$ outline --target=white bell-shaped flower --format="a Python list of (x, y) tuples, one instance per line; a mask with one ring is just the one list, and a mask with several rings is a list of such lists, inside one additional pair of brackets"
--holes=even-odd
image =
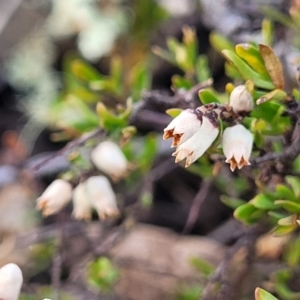
[(231, 127), (226, 128), (223, 133), (222, 142), (223, 151), (226, 158), (226, 163), (229, 163), (231, 171), (234, 171), (237, 166), (240, 170), (244, 165), (250, 165), (249, 159), (251, 154), (253, 142), (253, 137), (250, 131), (246, 129), (243, 125), (239, 124)]
[(93, 176), (89, 178), (85, 181), (88, 196), (90, 197), (91, 204), (96, 210), (98, 214), (101, 219), (105, 219), (105, 217), (116, 216), (120, 213), (117, 207), (116, 198), (115, 194), (108, 179), (104, 176)]
[(235, 113), (240, 114), (244, 114), (250, 112), (253, 108), (253, 98), (250, 92), (247, 90), (245, 85), (240, 85), (236, 87), (235, 87), (231, 93), (230, 96), (229, 104), (232, 108)]
[(183, 143), (193, 136), (197, 132), (201, 126), (202, 122), (202, 111), (195, 109), (186, 109), (181, 112), (178, 116), (173, 119), (170, 123), (164, 130), (163, 139), (173, 138), (172, 147), (176, 147)]
[(69, 203), (72, 197), (72, 187), (70, 183), (64, 180), (60, 179), (56, 179), (49, 185), (43, 193), (37, 200), (37, 209), (41, 210), (44, 216), (48, 216), (54, 214), (58, 212)]
[(92, 150), (91, 155), (91, 159), (94, 165), (101, 171), (112, 177), (115, 181), (125, 177), (128, 173), (128, 164), (127, 160), (125, 156), (118, 145), (110, 141), (105, 141), (100, 143)]
[(90, 220), (91, 218), (91, 213), (92, 205), (90, 199), (90, 198), (87, 192), (87, 188), (85, 182), (81, 183), (74, 188), (73, 193), (73, 211), (72, 213), (74, 217), (75, 218), (79, 220)]
[(186, 141), (178, 146), (176, 150), (171, 156), (176, 156), (175, 163), (179, 162), (186, 158), (185, 168), (189, 166), (204, 154), (204, 153), (211, 145), (218, 135), (219, 129), (218, 124), (216, 119), (212, 120), (207, 116), (203, 115), (202, 119), (202, 123), (195, 134)]
[(18, 300), (21, 288), (23, 281), (22, 271), (20, 269), (17, 265), (13, 263), (9, 263), (0, 268), (0, 299), (7, 300)]

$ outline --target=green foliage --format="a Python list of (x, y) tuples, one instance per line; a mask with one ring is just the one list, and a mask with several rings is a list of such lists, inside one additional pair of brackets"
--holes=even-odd
[(106, 257), (102, 257), (100, 258), (99, 258), (93, 262), (88, 266), (88, 277), (87, 279), (90, 284), (94, 287), (102, 291), (107, 292), (111, 291), (115, 283), (119, 276), (118, 270), (114, 267), (111, 261)]
[(200, 82), (207, 80), (211, 77), (211, 72), (208, 64), (208, 60), (206, 55), (199, 55), (198, 50), (198, 43), (196, 35), (196, 31), (192, 27), (185, 26), (183, 29), (183, 39), (181, 43), (176, 39), (172, 37), (168, 38), (167, 41), (168, 50), (165, 50), (159, 47), (155, 46), (152, 49), (155, 54), (160, 57), (172, 64), (175, 65), (184, 71), (184, 76), (176, 75), (172, 76), (172, 84), (175, 89), (183, 89), (187, 90), (191, 88), (195, 83)]
[(200, 257), (192, 257), (190, 260), (190, 264), (200, 273), (203, 275), (207, 276), (206, 277), (211, 275), (214, 272), (215, 268), (214, 266), (207, 261), (199, 258)]
[(272, 295), (266, 291), (260, 288), (256, 288), (255, 293), (255, 300), (279, 300), (276, 298)]
[(199, 299), (199, 295), (201, 295), (202, 290), (199, 284), (191, 286), (182, 286), (179, 291), (175, 299), (178, 300), (197, 300)]

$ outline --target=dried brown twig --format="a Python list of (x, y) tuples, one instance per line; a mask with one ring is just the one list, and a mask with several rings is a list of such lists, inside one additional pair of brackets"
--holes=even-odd
[[(262, 226), (262, 224), (258, 224), (247, 229), (246, 231), (234, 245), (229, 250), (204, 289), (204, 291), (199, 300), (235, 300), (246, 276), (250, 273), (252, 264), (255, 254), (255, 243), (258, 237), (268, 229), (267, 226)], [(242, 251), (243, 263), (234, 264), (234, 260)]]

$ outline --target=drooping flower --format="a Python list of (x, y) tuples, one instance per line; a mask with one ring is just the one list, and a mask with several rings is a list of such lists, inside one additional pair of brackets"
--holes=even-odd
[(90, 198), (87, 192), (87, 188), (85, 182), (81, 183), (74, 188), (73, 193), (73, 210), (72, 214), (76, 219), (81, 220), (90, 220), (91, 218), (91, 213), (92, 205), (90, 199)]
[(43, 216), (48, 216), (54, 214), (58, 212), (65, 206), (70, 202), (72, 195), (72, 187), (70, 183), (64, 180), (60, 179), (56, 179), (49, 185), (43, 193), (37, 200), (37, 206), (36, 204), (37, 209), (42, 210)]
[(185, 168), (189, 166), (204, 154), (204, 153), (211, 145), (218, 135), (219, 129), (218, 123), (215, 116), (212, 112), (211, 114), (207, 114), (202, 116), (202, 123), (194, 135), (193, 135), (188, 139), (177, 147), (176, 151), (171, 156), (176, 156), (175, 163), (179, 162), (186, 158)]
[(18, 300), (21, 288), (23, 281), (22, 271), (20, 269), (17, 265), (13, 263), (9, 263), (0, 268), (0, 299), (7, 300)]
[(105, 217), (116, 216), (120, 213), (117, 207), (116, 198), (115, 194), (112, 188), (108, 179), (104, 176), (93, 176), (89, 177), (85, 183), (86, 185), (87, 194), (90, 199), (92, 205), (96, 210), (98, 214), (101, 219), (105, 219)]
[(125, 177), (128, 173), (128, 164), (127, 160), (125, 156), (118, 145), (110, 141), (105, 141), (100, 143), (94, 148), (91, 153), (91, 159), (94, 165), (101, 171), (112, 177), (115, 181)]
[(203, 112), (199, 109), (187, 109), (183, 111), (170, 122), (170, 123), (164, 130), (163, 139), (173, 138), (172, 147), (176, 147), (183, 143), (193, 136), (197, 132), (201, 126), (202, 122), (202, 118)]
[(253, 142), (253, 137), (250, 131), (246, 129), (243, 125), (239, 124), (231, 127), (226, 128), (223, 133), (222, 142), (223, 151), (226, 158), (226, 163), (229, 163), (231, 171), (234, 171), (237, 166), (240, 170), (244, 165), (250, 165), (249, 159), (251, 154)]
[(232, 108), (235, 113), (240, 114), (244, 114), (250, 112), (253, 108), (253, 98), (250, 92), (247, 90), (245, 85), (240, 85), (236, 87), (235, 87), (231, 93), (230, 96), (229, 104)]

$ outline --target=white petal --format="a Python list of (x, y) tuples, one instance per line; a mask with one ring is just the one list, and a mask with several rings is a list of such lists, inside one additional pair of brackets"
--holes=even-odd
[(72, 213), (75, 218), (80, 220), (84, 219), (85, 220), (90, 220), (91, 218), (91, 211), (92, 207), (85, 183), (81, 183), (74, 189), (73, 194), (73, 211)]
[(20, 269), (16, 264), (10, 263), (9, 263), (0, 268), (0, 299), (9, 300), (17, 300), (19, 297), (20, 290), (23, 282), (23, 278), (22, 273)]
[(114, 216), (118, 215), (118, 210), (116, 202), (116, 197), (108, 179), (104, 176), (91, 176), (86, 182), (87, 191), (90, 198), (92, 204), (97, 211), (100, 218), (104, 218), (107, 216)]
[(52, 182), (47, 188), (44, 192), (37, 200), (37, 207), (38, 209), (43, 211), (43, 215), (46, 216), (57, 213), (58, 212), (65, 206), (70, 202), (72, 195), (72, 187), (70, 183), (66, 181), (61, 179), (57, 179)]
[(222, 145), (224, 154), (226, 158), (226, 162), (230, 162), (233, 158), (240, 169), (243, 165), (247, 165), (251, 154), (253, 141), (253, 137), (250, 131), (246, 129), (243, 125), (239, 124), (234, 126), (226, 128), (223, 134), (222, 141)]
[(187, 140), (197, 132), (201, 125), (201, 121), (198, 119), (196, 114), (193, 110), (189, 109), (182, 111), (177, 117), (173, 119), (169, 125), (164, 129), (164, 139), (173, 138), (174, 138), (173, 144), (172, 147), (174, 147), (186, 141)]
[(236, 87), (235, 87), (232, 92), (231, 91), (229, 105), (232, 106), (234, 112), (238, 113), (243, 112), (250, 112), (253, 108), (253, 98), (250, 92), (247, 90), (245, 85), (240, 85)]
[(118, 145), (114, 143), (109, 141), (101, 142), (98, 146), (93, 149), (91, 153), (91, 159), (94, 164), (97, 168), (115, 179), (119, 179), (125, 177), (127, 174), (127, 160), (125, 156)]
[(186, 158), (186, 167), (187, 167), (203, 155), (205, 151), (209, 148), (218, 135), (219, 129), (213, 125), (211, 121), (205, 116), (203, 116), (203, 121), (202, 125), (198, 131), (189, 139), (178, 147), (173, 156), (177, 156), (175, 162), (178, 162)]

